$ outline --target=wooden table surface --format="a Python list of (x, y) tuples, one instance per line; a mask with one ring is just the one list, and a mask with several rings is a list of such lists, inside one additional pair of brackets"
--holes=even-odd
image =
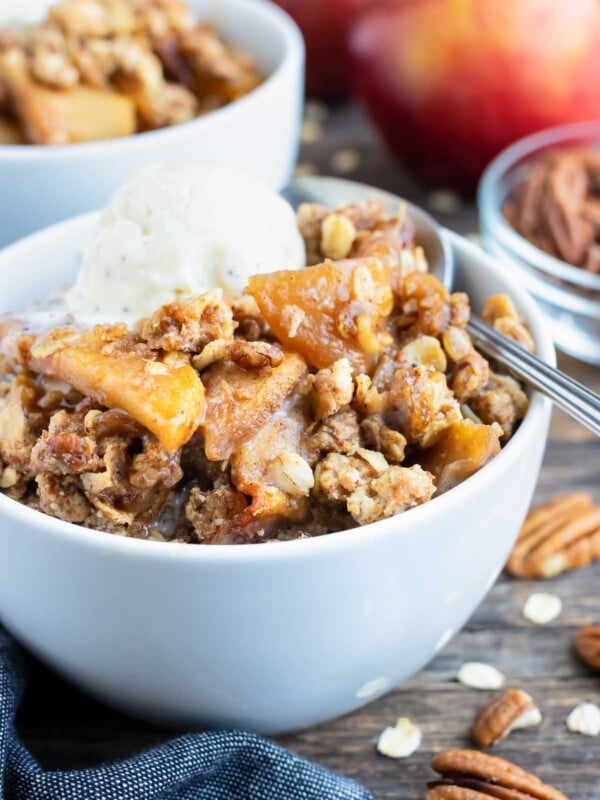
[[(342, 719), (280, 741), (296, 751), (362, 782), (378, 800), (417, 800), (423, 797), (432, 755), (446, 748), (469, 745), (468, 734), (475, 711), (488, 699), (488, 693), (466, 689), (453, 679), (463, 660), (490, 662), (505, 673), (510, 683), (531, 693), (544, 713), (542, 726), (513, 734), (493, 751), (537, 772), (546, 781), (562, 790), (572, 800), (600, 800), (600, 737), (590, 738), (569, 733), (564, 723), (570, 710), (585, 698), (600, 704), (600, 678), (582, 665), (571, 652), (571, 639), (579, 625), (600, 619), (600, 562), (584, 570), (544, 583), (501, 578), (464, 629), (421, 673), (383, 698)], [(93, 703), (39, 667), (19, 717), (19, 729), (26, 743), (44, 766), (67, 768), (131, 754), (167, 738), (165, 732), (131, 720)], [(476, 215), (472, 205), (456, 206), (447, 195), (427, 193), (396, 166), (358, 110), (351, 108), (331, 109), (323, 120), (323, 108), (315, 107), (310, 114), (322, 124), (307, 126), (300, 160), (302, 170), (339, 175), (340, 164), (347, 169), (359, 160), (347, 177), (388, 189), (430, 208), (443, 223), (463, 233), (476, 230)], [(590, 491), (600, 503), (600, 445), (586, 431), (556, 411), (535, 501), (576, 488)], [(402, 762), (377, 755), (374, 743), (380, 731), (401, 716), (409, 716), (424, 730), (421, 750)], [(564, 611), (554, 623), (544, 627), (534, 627), (521, 616), (522, 604), (532, 591), (541, 589), (560, 595)], [(600, 370), (562, 356), (560, 367), (600, 391)], [(427, 576), (423, 575), (423, 591), (427, 591)]]

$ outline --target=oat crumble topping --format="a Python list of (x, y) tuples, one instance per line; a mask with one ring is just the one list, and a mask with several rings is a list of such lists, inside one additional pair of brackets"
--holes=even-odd
[[(450, 294), (429, 272), (403, 208), (390, 217), (378, 202), (329, 210), (317, 205), (300, 206), (298, 219), (313, 265), (300, 270), (252, 276), (245, 297), (231, 301), (219, 290), (165, 305), (132, 329), (124, 325), (99, 325), (91, 331), (68, 327), (34, 335), (15, 315), (0, 318), (0, 491), (32, 508), (70, 522), (124, 536), (204, 544), (264, 542), (316, 536), (377, 521), (408, 510), (457, 485), (486, 464), (512, 434), (527, 410), (527, 398), (520, 385), (475, 350), (465, 327), (469, 317), (468, 297), (462, 293)], [(510, 319), (522, 339), (528, 333), (509, 299), (499, 296), (488, 300), (483, 315), (493, 323)], [(67, 6), (86, 13), (78, 24), (108, 24), (89, 10), (95, 5), (73, 0)], [(340, 230), (344, 246), (327, 238)], [(340, 260), (331, 259), (331, 249), (339, 248)]]

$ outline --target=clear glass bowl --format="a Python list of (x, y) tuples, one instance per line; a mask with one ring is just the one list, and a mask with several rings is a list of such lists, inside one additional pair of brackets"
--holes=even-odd
[(499, 154), (486, 169), (479, 184), (477, 199), (482, 233), (486, 248), (504, 264), (537, 300), (548, 320), (557, 347), (580, 360), (600, 365), (600, 276), (571, 265), (542, 251), (515, 231), (504, 218), (502, 211), (505, 202), (525, 179), (540, 154), (551, 149), (581, 147), (600, 148), (600, 121), (561, 126), (545, 130), (520, 140)]

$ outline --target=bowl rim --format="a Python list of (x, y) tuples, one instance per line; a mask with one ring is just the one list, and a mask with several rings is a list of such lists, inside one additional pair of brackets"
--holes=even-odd
[(550, 127), (529, 135), (518, 140), (503, 150), (491, 161), (482, 174), (477, 191), (477, 203), (483, 229), (517, 258), (533, 266), (540, 271), (580, 287), (600, 291), (600, 275), (595, 275), (547, 253), (534, 245), (511, 227), (502, 214), (498, 187), (503, 177), (521, 160), (553, 145), (568, 144), (569, 140), (596, 138), (600, 145), (600, 121), (586, 121)]
[(286, 81), (288, 73), (303, 63), (305, 50), (303, 37), (295, 21), (282, 9), (269, 0), (218, 0), (219, 4), (244, 11), (264, 20), (280, 35), (283, 46), (283, 53), (275, 67), (255, 89), (227, 105), (188, 121), (156, 130), (137, 133), (127, 136), (94, 141), (61, 145), (0, 145), (0, 162), (63, 161), (110, 155), (112, 150), (121, 149), (125, 155), (132, 150), (155, 143), (164, 147), (168, 142), (168, 137), (190, 132), (195, 128), (210, 129), (243, 110), (250, 104), (259, 101)]
[[(534, 435), (545, 435), (551, 402), (537, 392), (531, 392), (529, 410), (515, 434), (496, 456), (478, 472), (450, 491), (410, 510), (409, 514), (403, 514), (373, 523), (312, 538), (270, 542), (255, 546), (235, 544), (202, 547), (183, 543), (135, 539), (87, 528), (46, 515), (0, 493), (0, 537), (4, 526), (22, 524), (27, 527), (34, 527), (43, 535), (54, 535), (65, 544), (96, 549), (102, 553), (153, 560), (164, 559), (186, 562), (217, 562), (233, 566), (255, 560), (268, 561), (284, 558), (308, 559), (345, 549), (361, 548), (389, 535), (412, 535), (429, 522), (443, 520), (444, 516), (463, 503), (467, 504), (470, 495), (493, 490), (494, 482), (504, 474), (511, 464), (519, 459), (526, 442)], [(512, 297), (528, 322), (541, 359), (552, 365), (557, 363), (551, 334), (540, 309), (524, 288), (516, 283), (511, 286)], [(99, 211), (75, 217), (42, 230), (11, 245), (0, 253), (0, 268), (20, 251), (26, 251), (31, 244), (68, 233), (70, 227), (75, 232), (92, 221)], [(456, 254), (461, 251), (484, 268), (506, 282), (507, 276), (500, 263), (475, 244), (453, 232), (442, 229)]]

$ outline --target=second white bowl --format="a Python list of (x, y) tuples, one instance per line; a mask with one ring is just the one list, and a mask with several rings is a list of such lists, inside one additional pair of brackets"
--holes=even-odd
[(301, 35), (295, 24), (282, 10), (265, 0), (187, 0), (197, 18), (213, 20), (226, 38), (250, 52), (268, 77), (262, 85), (246, 96), (229, 105), (190, 122), (156, 131), (113, 140), (55, 147), (39, 146), (0, 146), (0, 247), (43, 227), (74, 215), (104, 206), (109, 197), (139, 169), (155, 162), (213, 160), (249, 169), (278, 190), (286, 185), (294, 168), (297, 155), (303, 94), (304, 47)]

